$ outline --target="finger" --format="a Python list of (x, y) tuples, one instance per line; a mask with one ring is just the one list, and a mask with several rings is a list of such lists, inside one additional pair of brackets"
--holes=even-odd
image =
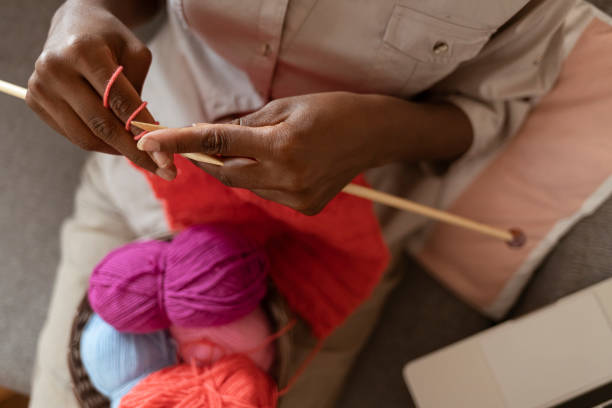
[(229, 187), (244, 188), (250, 189), (257, 188), (271, 188), (268, 182), (268, 173), (261, 164), (254, 160), (246, 158), (231, 158), (224, 160), (224, 166), (218, 166), (205, 163), (193, 162), (197, 166), (219, 180), (220, 182)]
[(139, 95), (141, 94), (145, 79), (148, 73), (152, 59), (152, 56), (150, 51), (129, 29), (126, 35), (129, 37), (127, 45), (119, 57), (119, 64), (124, 66), (123, 73)]
[(333, 197), (325, 198), (315, 198), (313, 194), (308, 192), (298, 193), (293, 193), (280, 190), (262, 189), (253, 189), (251, 191), (260, 197), (270, 201), (272, 201), (295, 210), (306, 215), (315, 215), (322, 211), (328, 203)]
[(251, 191), (260, 197), (269, 201), (272, 201), (295, 210), (303, 213), (307, 213), (309, 209), (308, 208), (305, 198), (298, 194), (294, 193), (290, 193), (285, 191), (272, 189), (253, 189)]
[[(141, 99), (140, 94), (151, 60), (151, 53), (141, 42), (132, 41), (122, 55), (120, 60), (124, 68), (109, 86), (110, 78), (114, 76), (119, 67), (114, 61), (107, 49), (97, 50), (94, 58), (100, 66), (94, 70), (90, 64), (83, 67), (84, 76), (103, 98), (107, 93), (108, 105), (116, 116), (125, 124), (134, 119), (148, 123), (155, 123), (154, 119)], [(159, 168), (174, 168), (172, 155), (162, 152), (149, 155)], [(138, 135), (144, 131), (133, 126), (126, 126), (133, 134)], [(136, 82), (134, 86), (132, 81)]]
[(267, 157), (271, 149), (270, 144), (271, 139), (268, 135), (270, 127), (254, 128), (228, 124), (202, 124), (190, 127), (158, 130), (148, 134), (141, 139), (138, 144), (139, 149), (146, 151), (162, 151), (176, 153), (201, 152), (212, 155), (247, 157), (258, 159)]
[(260, 109), (245, 116), (233, 120), (230, 123), (239, 125), (252, 127), (269, 126), (273, 126), (286, 120), (289, 115), (289, 105), (285, 99), (278, 99), (267, 104)]
[[(103, 99), (108, 101), (108, 106), (123, 124), (127, 124), (136, 119), (150, 123), (156, 122), (140, 98), (139, 94), (140, 90), (135, 89), (125, 75), (119, 68), (108, 48), (95, 48), (88, 54), (88, 58), (81, 59), (80, 69), (84, 77)], [(129, 75), (137, 81), (137, 86), (141, 87), (150, 63), (150, 53), (141, 61), (136, 61), (137, 56), (136, 51), (130, 51), (125, 55), (129, 55), (128, 62), (132, 65), (138, 65), (142, 64), (145, 68), (134, 68), (128, 71)], [(150, 159), (161, 169), (169, 169), (166, 176), (175, 171), (172, 156), (164, 153), (160, 153), (155, 155), (149, 154)], [(144, 131), (133, 126), (124, 126), (133, 134), (138, 135)], [(116, 79), (111, 81), (112, 76)]]
[[(134, 118), (133, 115), (143, 104), (138, 91), (134, 87), (126, 76), (125, 72), (121, 72), (110, 86), (108, 97), (108, 106), (124, 125), (129, 119), (136, 120), (148, 123), (153, 123), (154, 119), (146, 107), (139, 112)], [(82, 65), (79, 69), (82, 74), (95, 90), (100, 97), (104, 97), (110, 79), (117, 70), (119, 66), (114, 60), (110, 50), (105, 48), (92, 50), (90, 56), (80, 60)], [(134, 134), (142, 133), (137, 127), (130, 127)], [(129, 74), (135, 76), (135, 74)]]
[(81, 148), (90, 151), (95, 151), (112, 154), (119, 154), (115, 149), (96, 138), (66, 102), (58, 98), (51, 100), (45, 92), (38, 90), (35, 93), (30, 90), (26, 96), (26, 101), (31, 108), (48, 124), (56, 131)]
[(63, 130), (62, 134), (74, 144), (84, 150), (112, 154), (116, 155), (120, 153), (114, 148), (96, 137), (81, 119), (65, 101), (57, 101), (49, 107), (51, 114), (59, 120), (60, 125)]
[(41, 104), (44, 99), (49, 99), (45, 88), (41, 86), (41, 82), (36, 71), (30, 77), (28, 81), (28, 89), (26, 95), (25, 101), (28, 106), (46, 123), (58, 133), (64, 135), (64, 130), (59, 125), (46, 111)]
[(26, 102), (31, 109), (49, 126), (58, 133), (64, 136), (64, 131), (50, 115), (46, 111), (37, 101), (30, 97), (26, 93)]
[(315, 215), (322, 211), (329, 202), (339, 193), (346, 184), (345, 179), (351, 180), (354, 177), (340, 178), (339, 180), (323, 189), (316, 187), (295, 191), (280, 189), (252, 189), (254, 193), (263, 198), (275, 202), (293, 209), (306, 215)]
[[(47, 105), (55, 117), (60, 117), (64, 126), (57, 124), (49, 114), (40, 105), (38, 108), (31, 106), (43, 120), (44, 120), (59, 133), (76, 145), (85, 150), (98, 152), (116, 155), (120, 154), (116, 149), (97, 138), (66, 102), (62, 101), (56, 101)], [(159, 157), (159, 153), (150, 154), (150, 156), (159, 168), (168, 168), (175, 173), (176, 170), (173, 161), (166, 153)]]
[(131, 134), (126, 131), (122, 123), (109, 111), (100, 104), (99, 98), (88, 84), (82, 79), (73, 81), (71, 91), (65, 96), (68, 103), (96, 137), (114, 148), (129, 159), (138, 166), (155, 173), (158, 167), (148, 155), (138, 150)]

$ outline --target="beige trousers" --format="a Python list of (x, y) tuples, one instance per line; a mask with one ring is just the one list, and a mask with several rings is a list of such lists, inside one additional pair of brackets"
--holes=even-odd
[[(61, 259), (46, 320), (39, 339), (32, 389), (31, 407), (38, 408), (58, 407), (67, 408), (78, 406), (73, 394), (67, 364), (67, 347), (71, 325), (76, 309), (86, 290), (90, 272), (103, 256), (114, 248), (141, 237), (162, 235), (168, 232), (162, 209), (150, 190), (144, 178), (121, 157), (93, 154), (84, 168), (81, 184), (76, 195), (74, 214), (64, 223), (61, 234)], [(367, 302), (325, 341), (323, 348), (289, 392), (280, 401), (280, 408), (332, 407), (351, 365), (373, 328), (386, 296), (399, 279), (398, 273), (386, 276)], [(316, 342), (305, 325), (301, 322), (290, 334), (280, 355), (284, 368), (279, 383), (283, 385), (308, 354)]]

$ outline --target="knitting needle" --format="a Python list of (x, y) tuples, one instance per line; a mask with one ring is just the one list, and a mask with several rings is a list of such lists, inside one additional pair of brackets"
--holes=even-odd
[(0, 80), (0, 91), (3, 93), (25, 100), (27, 91), (26, 89), (8, 82)]
[(429, 218), (482, 233), (505, 241), (513, 246), (523, 246), (525, 239), (524, 235), (519, 229), (505, 230), (494, 227), (427, 206), (423, 205), (389, 194), (360, 185), (350, 183), (342, 190), (346, 193), (399, 209), (419, 214)]
[[(521, 232), (517, 230), (505, 230), (497, 228), (426, 206), (389, 194), (363, 186), (351, 183), (344, 187), (343, 192), (355, 196), (379, 203), (402, 210), (412, 212), (436, 220), (482, 233), (503, 240), (516, 246), (521, 246), (524, 238)], [(152, 131), (166, 128), (164, 126), (132, 121), (132, 125), (147, 131)], [(199, 161), (195, 157), (194, 160)]]
[[(406, 199), (395, 196), (363, 186), (349, 183), (342, 191), (348, 194), (379, 203), (398, 209), (410, 212), (453, 225), (474, 231), (485, 235), (503, 240), (511, 247), (522, 247), (526, 241), (525, 233), (518, 229), (506, 230), (494, 227), (446, 212), (422, 205)], [(27, 90), (16, 85), (0, 80), (0, 92), (25, 100)], [(196, 161), (223, 166), (223, 161), (202, 153), (184, 153), (183, 156)], [(131, 121), (132, 125), (146, 131), (165, 129), (165, 127), (136, 121)]]

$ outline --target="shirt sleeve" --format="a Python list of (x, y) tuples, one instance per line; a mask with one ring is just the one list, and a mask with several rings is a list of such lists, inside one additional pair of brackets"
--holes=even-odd
[(540, 97), (551, 89), (561, 69), (562, 63), (568, 51), (566, 37), (572, 31), (570, 14), (577, 9), (589, 7), (575, 0), (532, 0), (529, 4), (496, 32), (476, 57), (464, 63), (449, 76), (434, 86), (426, 95), (428, 99), (453, 103), (464, 111), (471, 122), (473, 130), (473, 142), (469, 150), (461, 159), (467, 159), (485, 154), (495, 148), (505, 139), (517, 131), (532, 106)]

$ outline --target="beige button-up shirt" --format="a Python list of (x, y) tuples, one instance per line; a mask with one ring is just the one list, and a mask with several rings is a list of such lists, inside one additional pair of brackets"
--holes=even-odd
[[(166, 123), (180, 125), (201, 121), (212, 121), (228, 115), (256, 110), (272, 99), (308, 93), (343, 90), (353, 92), (385, 94), (407, 99), (444, 100), (455, 104), (465, 111), (474, 128), (474, 142), (469, 152), (442, 177), (435, 176), (410, 163), (400, 163), (369, 171), (366, 175), (374, 187), (443, 207), (455, 197), (507, 137), (518, 129), (530, 107), (553, 85), (572, 40), (589, 19), (583, 3), (576, 0), (282, 0), (169, 0), (169, 24), (152, 46), (156, 58), (163, 58), (152, 69), (152, 75), (163, 75), (168, 88), (151, 91), (152, 107), (165, 109)], [(421, 221), (381, 207), (375, 207), (389, 244), (399, 243)]]

